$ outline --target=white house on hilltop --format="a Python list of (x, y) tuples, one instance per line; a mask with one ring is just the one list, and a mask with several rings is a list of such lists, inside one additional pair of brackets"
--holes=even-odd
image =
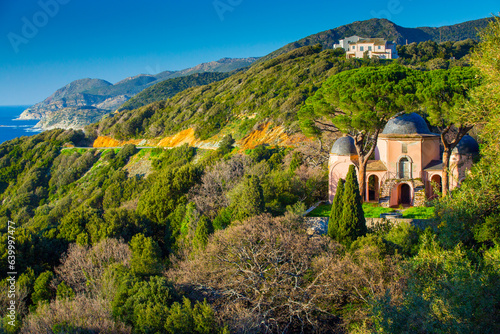
[(357, 36), (352, 36), (347, 38), (339, 40), (339, 44), (334, 44), (333, 48), (335, 49), (338, 48), (345, 48), (343, 49), (347, 52), (349, 51), (349, 47), (351, 43), (355, 43), (362, 39), (361, 37)]
[(358, 36), (352, 36), (347, 38), (346, 38), (339, 41), (339, 44), (334, 44), (334, 48), (338, 48), (343, 47), (346, 51), (346, 58), (363, 58), (366, 52), (369, 58), (375, 56), (381, 59), (397, 59), (398, 57), (396, 47), (396, 43), (388, 41), (382, 38), (362, 38)]

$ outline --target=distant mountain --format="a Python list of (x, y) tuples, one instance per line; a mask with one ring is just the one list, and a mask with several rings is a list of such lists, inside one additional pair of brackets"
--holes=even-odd
[(415, 42), (421, 42), (431, 40), (436, 42), (445, 41), (457, 41), (464, 40), (469, 38), (477, 40), (477, 30), (486, 27), (492, 18), (486, 18), (462, 23), (450, 26), (434, 27), (404, 28), (386, 19), (374, 19), (359, 21), (333, 29), (318, 33), (288, 44), (264, 57), (260, 58), (258, 62), (262, 62), (301, 47), (311, 45), (321, 44), (324, 49), (331, 49), (336, 42), (340, 39), (354, 35), (362, 37), (373, 37), (384, 38), (388, 40), (395, 41), (399, 44), (403, 44)]
[(257, 57), (251, 57), (247, 58), (223, 58), (219, 60), (200, 64), (194, 67), (179, 71), (175, 72), (168, 71), (160, 73), (155, 77), (160, 81), (162, 80), (185, 76), (198, 73), (211, 72), (229, 72), (252, 65), (256, 61), (260, 58)]
[(119, 111), (126, 110), (132, 110), (144, 106), (153, 102), (166, 100), (174, 96), (178, 93), (192, 87), (200, 86), (210, 84), (210, 83), (222, 80), (232, 75), (235, 71), (223, 73), (217, 72), (207, 72), (197, 73), (186, 76), (165, 80), (145, 89), (126, 102), (120, 107)]
[(143, 90), (147, 86), (154, 83), (158, 80), (155, 76), (151, 75), (146, 75), (143, 74), (127, 78), (111, 86), (103, 87), (96, 87), (91, 89), (87, 91), (87, 93), (97, 95), (106, 96), (110, 96), (125, 95), (132, 96)]
[[(215, 61), (198, 65), (194, 67), (178, 71), (165, 71), (155, 75), (147, 75), (143, 74), (127, 78), (114, 84), (98, 79), (82, 79), (74, 81), (59, 89), (48, 98), (27, 109), (20, 115), (20, 119), (38, 119), (42, 121), (38, 124), (44, 129), (52, 128), (57, 127), (68, 128), (67, 124), (74, 124), (67, 121), (73, 116), (80, 118), (75, 124), (85, 125), (85, 115), (90, 115), (90, 110), (95, 114), (103, 116), (117, 109), (130, 98), (148, 87), (168, 79), (186, 76), (197, 73), (210, 72), (228, 72), (249, 66), (259, 58), (225, 58)], [(87, 124), (95, 122), (95, 117), (89, 117)], [(66, 120), (58, 124), (55, 119)], [(62, 113), (71, 113), (63, 118)]]

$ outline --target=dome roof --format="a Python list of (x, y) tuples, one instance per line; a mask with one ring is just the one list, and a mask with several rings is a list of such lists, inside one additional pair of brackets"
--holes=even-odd
[(353, 138), (349, 136), (345, 136), (336, 140), (332, 147), (331, 152), (331, 154), (333, 154), (341, 156), (345, 156), (356, 155), (357, 153), (354, 142)]
[(465, 135), (460, 141), (456, 147), (454, 148), (453, 153), (464, 154), (475, 154), (479, 153), (479, 146), (476, 140), (472, 137), (468, 135)]
[(396, 134), (400, 135), (421, 134), (430, 135), (432, 134), (429, 129), (425, 121), (421, 116), (416, 113), (412, 113), (408, 114), (404, 114), (398, 117), (391, 119), (386, 125), (382, 133), (383, 134)]

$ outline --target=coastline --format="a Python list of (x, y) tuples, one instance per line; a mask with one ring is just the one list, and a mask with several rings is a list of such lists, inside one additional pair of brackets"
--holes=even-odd
[(43, 132), (43, 129), (37, 126), (38, 120), (22, 118), (21, 115), (24, 110), (30, 106), (26, 105), (22, 105), (20, 106), (0, 106), (0, 127), (2, 130), (0, 134), (0, 144), (13, 139), (24, 136), (29, 136), (34, 135), (38, 133)]

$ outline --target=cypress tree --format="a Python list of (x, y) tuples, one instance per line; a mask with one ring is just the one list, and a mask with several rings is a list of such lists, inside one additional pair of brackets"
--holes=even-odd
[(339, 221), (341, 220), (343, 209), (343, 201), (344, 185), (345, 181), (342, 179), (340, 179), (337, 185), (337, 189), (333, 200), (332, 205), (328, 227), (328, 234), (331, 238), (335, 239), (338, 232)]
[(358, 182), (354, 165), (351, 165), (345, 181), (343, 199), (343, 206), (342, 217), (339, 222), (338, 231), (336, 238), (338, 241), (348, 247), (354, 241), (360, 236), (366, 235), (367, 231), (366, 222), (364, 216)]

